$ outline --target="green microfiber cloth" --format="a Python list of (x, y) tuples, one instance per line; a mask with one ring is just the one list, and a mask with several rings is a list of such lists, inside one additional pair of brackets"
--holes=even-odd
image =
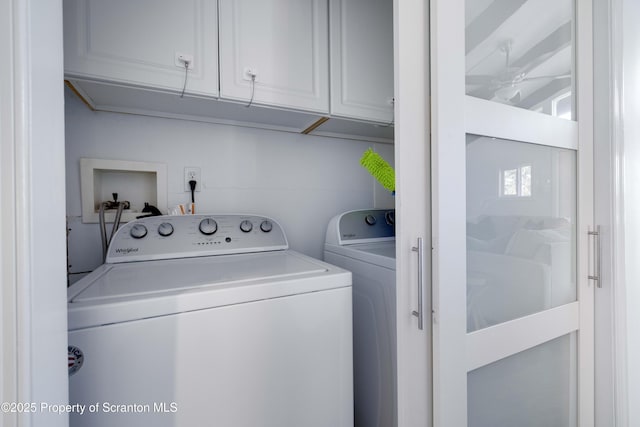
[(374, 152), (372, 148), (368, 148), (363, 154), (360, 160), (360, 164), (385, 188), (391, 192), (395, 192), (395, 173), (393, 168), (378, 154)]

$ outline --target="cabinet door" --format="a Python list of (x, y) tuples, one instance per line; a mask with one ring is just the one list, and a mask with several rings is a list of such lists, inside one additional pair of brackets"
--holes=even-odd
[[(328, 113), (328, 11), (327, 0), (264, 0), (260, 1), (238, 0), (219, 0), (220, 26), (220, 81), (221, 97), (227, 99), (324, 113)], [(254, 82), (251, 76), (252, 72), (255, 76)]]
[[(178, 91), (191, 94), (217, 96), (218, 91), (217, 36), (217, 0), (112, 0), (108, 1), (92, 0), (64, 0), (64, 23), (65, 73), (67, 77), (120, 83), (128, 85)], [(186, 71), (183, 63), (176, 58), (179, 54), (191, 59), (190, 69)]]
[(331, 94), (331, 115), (390, 123), (393, 119), (393, 2), (389, 0), (331, 0), (330, 7)]

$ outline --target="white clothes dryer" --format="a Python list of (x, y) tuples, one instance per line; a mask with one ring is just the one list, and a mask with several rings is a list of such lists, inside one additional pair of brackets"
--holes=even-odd
[(333, 218), (328, 225), (323, 260), (351, 271), (353, 276), (353, 324), (354, 384), (354, 419), (356, 427), (397, 427), (396, 376), (396, 341), (395, 210), (369, 209), (345, 212)]
[(71, 427), (168, 427), (201, 426), (240, 427), (353, 426), (351, 273), (289, 249), (284, 231), (275, 220), (258, 215), (191, 215), (148, 217), (125, 224), (111, 240), (106, 263), (68, 289), (68, 323), (70, 404), (75, 406), (70, 418)]

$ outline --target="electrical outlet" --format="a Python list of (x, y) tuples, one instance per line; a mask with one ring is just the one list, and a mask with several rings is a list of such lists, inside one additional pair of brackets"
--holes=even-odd
[(196, 181), (196, 186), (195, 191), (197, 192), (201, 191), (202, 182), (201, 181), (201, 167), (184, 167), (184, 191), (188, 192), (192, 191), (189, 184), (189, 181), (194, 180)]
[(194, 68), (194, 57), (192, 54), (179, 52), (175, 52), (175, 66), (184, 69), (185, 67), (185, 62), (188, 62), (188, 69), (191, 70)]

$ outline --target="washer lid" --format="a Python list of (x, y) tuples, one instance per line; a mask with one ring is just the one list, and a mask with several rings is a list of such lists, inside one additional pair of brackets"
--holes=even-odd
[(395, 260), (396, 255), (395, 250), (395, 242), (388, 243), (370, 244), (355, 245), (350, 248), (364, 253), (387, 258)]
[(335, 245), (325, 244), (325, 251), (352, 258), (378, 266), (380, 266), (395, 270), (396, 266), (395, 257), (395, 241), (382, 242), (366, 243), (347, 245)]
[(96, 301), (157, 295), (207, 286), (225, 286), (258, 279), (284, 279), (299, 275), (326, 272), (327, 267), (293, 256), (285, 252), (275, 252), (273, 253), (208, 257), (116, 264), (108, 268), (87, 287), (72, 298), (70, 302)]
[(70, 287), (68, 291), (68, 323), (71, 330), (192, 311), (351, 286), (351, 274), (347, 271), (293, 251), (288, 250), (255, 254), (243, 254), (117, 264), (113, 265), (105, 264)]

